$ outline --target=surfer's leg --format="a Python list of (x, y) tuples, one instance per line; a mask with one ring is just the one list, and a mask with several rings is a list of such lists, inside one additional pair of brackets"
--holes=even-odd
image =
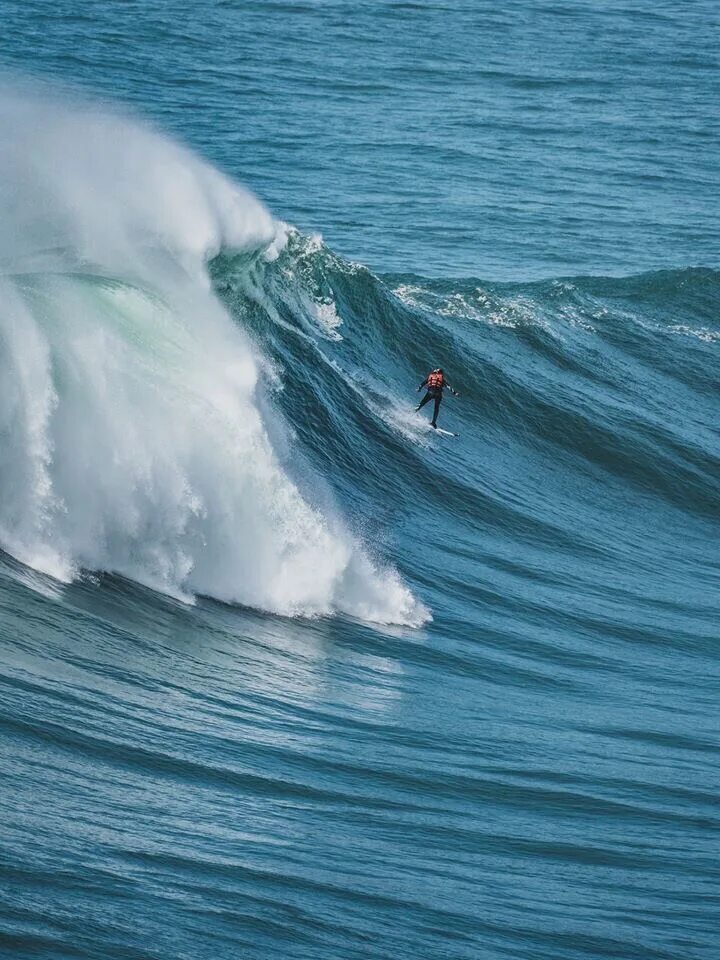
[(433, 418), (431, 422), (432, 426), (436, 427), (437, 423), (437, 419), (442, 398), (443, 396), (439, 395), (434, 398), (435, 401), (434, 406)]
[(427, 392), (423, 399), (420, 402), (416, 408), (416, 411), (418, 411), (432, 398), (431, 393)]

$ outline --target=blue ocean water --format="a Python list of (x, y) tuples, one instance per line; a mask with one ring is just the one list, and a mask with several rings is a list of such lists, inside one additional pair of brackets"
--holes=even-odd
[[(43, 3), (3, 4), (0, 164), (0, 953), (13, 959), (406, 958), (714, 960), (718, 955), (718, 617), (720, 506), (718, 192), (718, 6), (706, 2), (602, 3), (367, 2)], [(414, 410), (417, 383), (439, 363), (461, 395), (442, 402), (439, 435)]]

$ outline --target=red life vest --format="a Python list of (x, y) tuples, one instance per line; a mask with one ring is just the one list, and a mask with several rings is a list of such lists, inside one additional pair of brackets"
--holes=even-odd
[(431, 372), (427, 378), (427, 387), (430, 389), (442, 388), (444, 383), (444, 378), (442, 373), (436, 372)]

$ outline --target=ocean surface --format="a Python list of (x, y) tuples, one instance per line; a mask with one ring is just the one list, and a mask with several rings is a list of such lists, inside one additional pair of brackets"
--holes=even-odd
[[(46, 2), (6, 0), (0, 55), (0, 956), (33, 960), (718, 960), (720, 942), (720, 628), (720, 69), (717, 3), (391, 1)], [(461, 396), (444, 400), (436, 433), (415, 409), (417, 384), (439, 364)]]

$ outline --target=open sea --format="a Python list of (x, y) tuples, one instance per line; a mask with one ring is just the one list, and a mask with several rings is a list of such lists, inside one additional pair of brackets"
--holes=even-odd
[[(163, 0), (3, 0), (0, 39), (0, 957), (25, 960), (719, 960), (720, 926), (720, 6), (709, 0), (362, 0)], [(439, 365), (460, 395), (444, 399), (436, 433), (415, 409), (417, 384)]]

